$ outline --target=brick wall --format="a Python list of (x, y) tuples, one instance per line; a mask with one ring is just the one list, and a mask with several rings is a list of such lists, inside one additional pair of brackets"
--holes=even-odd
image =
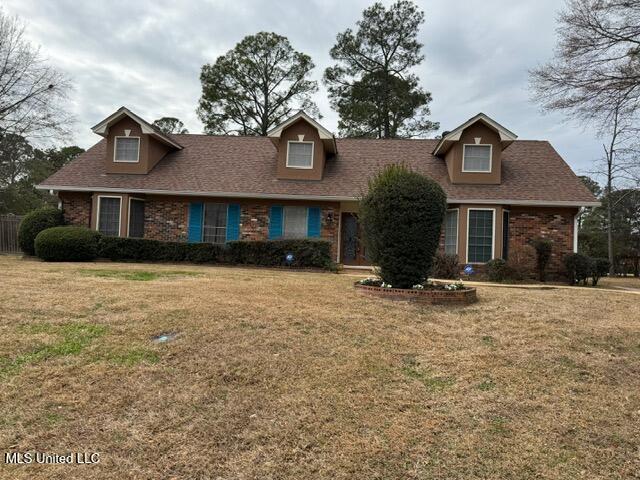
[(62, 202), (63, 214), (65, 222), (68, 224), (77, 226), (90, 227), (91, 211), (91, 207), (92, 203), (90, 194), (72, 193), (60, 193), (59, 197)]
[(183, 242), (187, 240), (188, 236), (188, 203), (183, 201), (147, 199), (145, 203), (145, 215), (144, 238), (165, 241)]
[(509, 227), (509, 250), (513, 251), (514, 247), (528, 245), (533, 238), (540, 237), (551, 239), (553, 243), (551, 257), (548, 269), (551, 278), (561, 276), (564, 271), (563, 260), (564, 256), (573, 252), (573, 238), (574, 216), (577, 212), (577, 209), (528, 208), (513, 207), (510, 212)]
[[(252, 204), (243, 204), (241, 207), (241, 217), (240, 240), (268, 240), (270, 205), (264, 204)], [(321, 238), (332, 243), (332, 259), (337, 255), (339, 209), (332, 206), (321, 206)]]
[(240, 239), (252, 241), (261, 240), (265, 240), (268, 238), (269, 222), (269, 206), (262, 204), (248, 204), (241, 206), (241, 217), (240, 221), (241, 225), (240, 232)]
[(339, 208), (328, 206), (323, 206), (321, 209), (321, 239), (331, 242), (332, 259), (335, 259), (337, 255), (338, 241), (338, 227), (340, 212)]

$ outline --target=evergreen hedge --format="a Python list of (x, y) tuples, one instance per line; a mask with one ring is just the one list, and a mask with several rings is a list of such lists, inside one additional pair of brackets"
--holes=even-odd
[(435, 181), (412, 171), (401, 165), (391, 165), (384, 169), (379, 175), (369, 182), (368, 192), (361, 201), (359, 215), (362, 222), (367, 250), (371, 262), (379, 267), (380, 276), (384, 282), (398, 288), (410, 288), (414, 285), (424, 282), (432, 268), (433, 259), (439, 244), (440, 234), (446, 208), (446, 196), (443, 190)]
[(96, 259), (98, 252), (98, 244), (100, 236), (97, 232), (83, 227), (65, 226), (61, 226), (46, 229), (40, 232), (35, 239), (35, 252), (38, 257), (47, 261), (90, 261)]
[[(287, 266), (307, 268), (315, 268), (334, 269), (334, 263), (331, 258), (331, 246), (330, 242), (323, 240), (299, 239), (289, 240), (255, 241), (238, 241), (230, 242), (226, 251), (227, 261), (232, 264), (240, 264), (266, 266)], [(290, 262), (286, 257), (290, 254)]]
[[(105, 258), (116, 261), (161, 262), (183, 262), (217, 264), (234, 264), (264, 266), (290, 266), (296, 268), (313, 268), (334, 269), (335, 265), (331, 258), (331, 243), (322, 240), (299, 239), (264, 241), (239, 241), (231, 242), (224, 246), (205, 243), (167, 242), (145, 239), (113, 237), (103, 236), (93, 231), (78, 227), (62, 227), (63, 232), (58, 228), (46, 230), (55, 230), (53, 234), (47, 233), (37, 255), (46, 260), (91, 260), (97, 257)], [(78, 238), (86, 236), (86, 232), (91, 232), (91, 238), (95, 238), (95, 244), (80, 244)], [(69, 250), (74, 248), (78, 250), (76, 258)], [(82, 257), (84, 248), (88, 249), (86, 257)]]
[(53, 227), (60, 226), (64, 223), (62, 211), (58, 209), (50, 207), (45, 207), (33, 211), (27, 214), (22, 220), (19, 226), (18, 235), (18, 240), (21, 250), (26, 254), (31, 255), (35, 255), (35, 238), (43, 230)]

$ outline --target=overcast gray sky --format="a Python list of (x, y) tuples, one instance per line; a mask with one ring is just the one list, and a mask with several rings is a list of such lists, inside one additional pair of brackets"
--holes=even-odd
[[(213, 61), (247, 35), (263, 30), (276, 32), (288, 37), (295, 48), (309, 54), (317, 65), (313, 76), (320, 81), (324, 67), (330, 64), (329, 51), (338, 33), (354, 25), (371, 1), (227, 0), (191, 1), (139, 0), (80, 1), (62, 0), (3, 0), (7, 13), (19, 15), (27, 25), (27, 36), (40, 46), (51, 62), (70, 76), (75, 86), (71, 106), (78, 119), (73, 141), (86, 149), (100, 139), (89, 129), (123, 104), (150, 121), (162, 116), (179, 117), (193, 134), (201, 132), (202, 126), (195, 113), (200, 93), (199, 73), (202, 65)], [(420, 33), (426, 59), (417, 70), (423, 86), (433, 94), (432, 119), (441, 123), (442, 129), (451, 129), (481, 111), (512, 130), (522, 139), (548, 139), (578, 173), (588, 171), (592, 162), (601, 155), (602, 146), (592, 130), (565, 123), (560, 115), (544, 115), (529, 101), (528, 70), (552, 56), (555, 40), (555, 20), (560, 0), (515, 1), (511, 0), (420, 0), (419, 4), (426, 12), (426, 21)], [(322, 85), (316, 97), (326, 127), (336, 132), (337, 116), (330, 108)]]

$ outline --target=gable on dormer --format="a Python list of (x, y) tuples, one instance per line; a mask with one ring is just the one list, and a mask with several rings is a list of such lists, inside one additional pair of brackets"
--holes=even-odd
[(281, 179), (302, 180), (322, 180), (327, 157), (337, 153), (335, 139), (332, 133), (302, 111), (301, 111), (273, 129), (267, 134), (276, 147), (277, 151), (277, 178)]
[(502, 153), (505, 148), (515, 141), (516, 135), (484, 114), (480, 113), (450, 132), (445, 132), (433, 152), (434, 155), (444, 158), (451, 182), (458, 184), (501, 184)]
[(104, 137), (107, 143), (105, 159), (105, 169), (107, 173), (146, 174), (169, 152), (183, 148), (169, 136), (160, 131), (125, 107), (121, 107), (114, 113), (92, 128), (93, 132)]

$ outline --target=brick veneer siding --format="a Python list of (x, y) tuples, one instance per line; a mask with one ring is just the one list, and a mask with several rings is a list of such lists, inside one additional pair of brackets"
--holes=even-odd
[(337, 255), (338, 241), (338, 220), (340, 216), (340, 208), (327, 206), (321, 208), (321, 238), (330, 242), (332, 247), (332, 258), (335, 259)]
[(148, 199), (145, 202), (145, 215), (144, 238), (165, 241), (183, 242), (187, 240), (188, 236), (188, 213), (189, 203), (182, 201)]
[(563, 257), (573, 252), (573, 239), (574, 219), (577, 209), (529, 208), (514, 207), (510, 209), (509, 228), (509, 252), (520, 246), (528, 245), (532, 239), (538, 237), (549, 238), (553, 243), (551, 257), (548, 269), (550, 278), (559, 277), (564, 274)]
[(252, 241), (265, 240), (268, 238), (269, 223), (269, 205), (259, 204), (248, 204), (246, 205), (241, 205), (241, 216), (240, 221), (241, 225), (240, 230), (240, 239)]
[[(182, 242), (188, 240), (188, 229), (189, 201), (184, 199), (159, 198), (147, 197), (145, 201), (145, 221), (144, 238), (165, 241), (175, 241)], [(268, 240), (269, 214), (271, 204), (259, 203), (241, 203), (240, 232), (240, 240)], [(70, 224), (90, 227), (91, 216), (91, 194), (75, 194), (61, 192), (60, 198), (63, 202), (65, 221)], [(338, 235), (338, 220), (340, 213), (338, 205), (320, 205), (321, 211), (321, 238), (331, 242), (333, 259), (337, 255)]]
[[(255, 203), (241, 204), (241, 217), (240, 240), (264, 240), (268, 239), (269, 224), (269, 213), (271, 205)], [(332, 258), (335, 258), (337, 254), (338, 236), (338, 220), (340, 212), (338, 208), (333, 206), (326, 205), (321, 207), (321, 238), (332, 243)]]
[(62, 193), (58, 196), (62, 202), (63, 218), (64, 216), (65, 223), (77, 226), (90, 227), (92, 202), (90, 194), (72, 193)]

